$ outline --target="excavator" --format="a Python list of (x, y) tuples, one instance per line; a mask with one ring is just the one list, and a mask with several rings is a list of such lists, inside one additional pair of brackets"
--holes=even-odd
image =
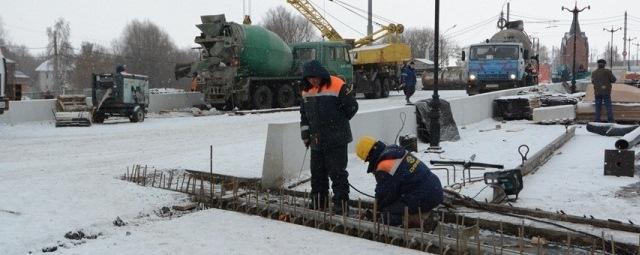
[[(293, 7), (320, 31), (323, 37), (331, 41), (341, 41), (351, 45), (349, 52), (350, 57), (353, 68), (353, 82), (354, 88), (357, 93), (364, 93), (365, 98), (383, 98), (388, 97), (390, 90), (396, 89), (399, 85), (402, 64), (411, 60), (411, 47), (407, 44), (398, 42), (398, 35), (405, 31), (403, 24), (389, 24), (387, 25), (377, 24), (382, 28), (358, 40), (344, 39), (318, 10), (311, 1), (305, 0), (286, 0)], [(371, 44), (384, 38), (389, 38), (388, 42), (374, 45)], [(335, 1), (340, 4), (342, 1)]]

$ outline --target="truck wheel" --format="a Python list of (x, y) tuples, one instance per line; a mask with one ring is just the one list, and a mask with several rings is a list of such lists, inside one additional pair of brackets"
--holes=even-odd
[(376, 79), (374, 82), (374, 99), (381, 98), (383, 89), (382, 83), (380, 79)]
[(272, 108), (273, 96), (273, 94), (270, 88), (265, 85), (260, 85), (253, 91), (252, 98), (253, 106), (257, 109), (265, 109)]
[(391, 84), (390, 78), (386, 78), (382, 83), (381, 97), (383, 98), (387, 98), (389, 95)]
[(281, 85), (276, 94), (276, 102), (278, 107), (280, 107), (285, 108), (294, 106), (296, 98), (295, 91), (292, 86), (288, 84), (283, 84), (285, 85)]
[(377, 79), (373, 81), (372, 91), (365, 93), (365, 98), (368, 99), (376, 99), (381, 97), (381, 93), (382, 87), (381, 83), (379, 79)]
[(93, 117), (93, 122), (96, 123), (103, 123), (105, 119), (105, 115), (104, 114), (96, 113)]
[(135, 110), (130, 117), (130, 121), (135, 123), (136, 122), (143, 122), (145, 117), (144, 109), (140, 108), (136, 110)]

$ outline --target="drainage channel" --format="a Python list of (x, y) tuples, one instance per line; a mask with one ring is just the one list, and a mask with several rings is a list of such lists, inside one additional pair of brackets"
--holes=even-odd
[(488, 218), (470, 217), (461, 212), (470, 207), (452, 208), (448, 205), (437, 209), (437, 224), (432, 218), (420, 216), (420, 225), (416, 228), (409, 228), (407, 221), (403, 226), (392, 226), (381, 224), (379, 220), (360, 217), (368, 210), (374, 212), (378, 209), (372, 203), (363, 201), (350, 201), (350, 211), (343, 215), (335, 215), (322, 211), (308, 209), (309, 193), (281, 189), (277, 191), (261, 189), (258, 178), (243, 178), (189, 170), (147, 171), (147, 167), (135, 166), (131, 171), (127, 170), (121, 179), (143, 185), (189, 194), (195, 202), (200, 203), (207, 207), (234, 211), (325, 230), (412, 249), (439, 254), (640, 254), (638, 246), (615, 242), (606, 239), (554, 230), (538, 228), (494, 220)]

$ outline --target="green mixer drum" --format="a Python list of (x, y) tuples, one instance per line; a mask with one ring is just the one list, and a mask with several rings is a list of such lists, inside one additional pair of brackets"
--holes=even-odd
[(289, 46), (276, 34), (260, 26), (248, 25), (243, 25), (245, 32), (244, 48), (241, 54), (241, 65), (248, 68), (254, 76), (285, 76), (289, 74), (293, 61), (292, 52)]

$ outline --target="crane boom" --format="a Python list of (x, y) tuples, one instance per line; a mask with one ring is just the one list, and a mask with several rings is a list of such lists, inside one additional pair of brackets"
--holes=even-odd
[(288, 0), (286, 1), (295, 8), (308, 20), (315, 26), (318, 28), (323, 36), (332, 41), (341, 41), (344, 39), (342, 37), (333, 27), (318, 11), (309, 1), (305, 0)]
[(356, 48), (370, 44), (374, 42), (391, 34), (396, 36), (399, 34), (403, 33), (405, 27), (401, 24), (390, 24), (386, 26), (385, 26), (369, 35), (366, 36), (356, 41), (355, 40), (354, 47)]

